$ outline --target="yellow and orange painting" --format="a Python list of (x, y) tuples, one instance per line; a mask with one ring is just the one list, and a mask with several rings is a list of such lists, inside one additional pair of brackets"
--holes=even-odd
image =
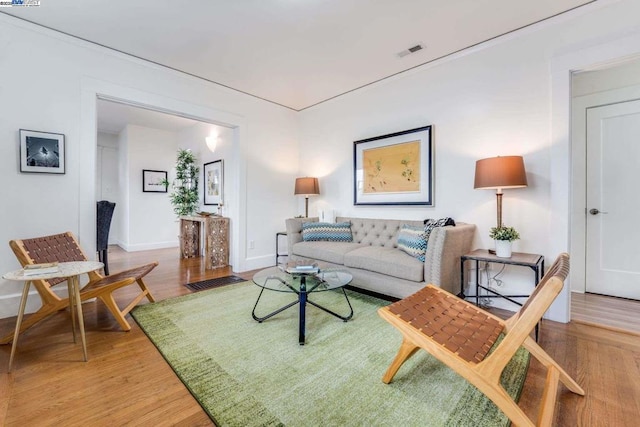
[(364, 172), (364, 185), (363, 192), (368, 194), (383, 193), (420, 192), (420, 140), (403, 143), (364, 150), (362, 163)]

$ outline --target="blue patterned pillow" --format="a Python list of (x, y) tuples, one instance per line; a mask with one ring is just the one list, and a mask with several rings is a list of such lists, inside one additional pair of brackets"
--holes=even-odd
[(352, 242), (353, 238), (351, 230), (351, 222), (333, 223), (310, 222), (312, 223), (303, 223), (302, 228), (302, 235), (303, 241), (323, 241), (346, 242)]
[(401, 250), (423, 262), (425, 261), (425, 257), (427, 245), (427, 237), (425, 234), (425, 228), (422, 226), (413, 226), (404, 224), (398, 234), (397, 241), (397, 247)]
[(431, 219), (424, 220), (424, 226), (417, 226), (403, 225), (398, 235), (398, 240), (397, 245), (399, 249), (423, 262), (425, 261), (426, 251), (430, 234), (435, 227), (440, 227), (450, 225), (456, 226), (452, 218), (446, 217), (437, 220)]

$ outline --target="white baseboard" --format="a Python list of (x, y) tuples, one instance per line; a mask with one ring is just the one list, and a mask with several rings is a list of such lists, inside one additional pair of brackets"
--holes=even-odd
[(244, 267), (243, 271), (236, 271), (234, 268), (234, 272), (240, 273), (245, 271), (249, 271), (253, 270), (266, 268), (275, 265), (275, 254), (271, 254), (273, 255), (268, 255), (250, 258), (246, 258), (244, 263)]
[(179, 247), (179, 243), (176, 239), (176, 241), (170, 241), (151, 243), (147, 243), (135, 244), (129, 245), (122, 242), (118, 242), (117, 245), (127, 252), (132, 252), (150, 250), (159, 249), (172, 248)]

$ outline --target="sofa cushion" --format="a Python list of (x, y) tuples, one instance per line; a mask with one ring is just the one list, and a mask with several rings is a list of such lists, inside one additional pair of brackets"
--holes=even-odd
[(427, 245), (427, 237), (425, 229), (425, 226), (414, 226), (405, 224), (401, 228), (398, 234), (397, 241), (397, 245), (398, 249), (412, 256), (422, 262), (424, 262)]
[(403, 279), (419, 282), (423, 281), (424, 275), (424, 264), (417, 259), (397, 249), (375, 246), (368, 246), (355, 249), (349, 252), (344, 255), (344, 264), (346, 267), (359, 268)]
[(303, 241), (319, 241), (342, 242), (352, 242), (353, 240), (351, 229), (351, 225), (349, 222), (333, 223), (309, 222), (302, 225), (302, 237)]
[(303, 242), (295, 243), (291, 251), (294, 255), (310, 259), (324, 261), (336, 264), (344, 264), (344, 255), (348, 252), (363, 246), (359, 244), (351, 242), (325, 242), (319, 241), (317, 242)]

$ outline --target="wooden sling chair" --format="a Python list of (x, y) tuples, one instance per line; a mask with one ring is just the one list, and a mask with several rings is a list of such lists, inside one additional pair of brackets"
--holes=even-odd
[[(131, 327), (125, 317), (133, 307), (145, 297), (151, 302), (155, 302), (153, 297), (142, 279), (147, 274), (159, 264), (154, 262), (104, 277), (96, 272), (89, 272), (89, 281), (80, 291), (80, 297), (81, 301), (97, 298), (101, 300), (113, 315), (120, 326), (125, 331), (129, 331)], [(71, 232), (30, 239), (12, 240), (9, 244), (22, 266), (39, 263), (79, 261), (86, 261), (87, 259), (76, 239)], [(23, 321), (20, 329), (20, 333), (49, 316), (69, 306), (69, 299), (59, 297), (51, 288), (67, 279), (52, 279), (50, 280), (36, 280), (32, 282), (41, 298), (42, 304), (41, 308)], [(125, 309), (120, 309), (116, 303), (112, 293), (116, 290), (135, 283), (142, 289)], [(13, 332), (0, 339), (0, 344), (7, 344), (13, 340)]]
[[(530, 337), (532, 331), (561, 290), (569, 271), (569, 255), (562, 253), (538, 285), (521, 310), (505, 321), (433, 285), (429, 285), (412, 295), (379, 310), (379, 315), (402, 332), (403, 340), (398, 352), (382, 379), (384, 383), (389, 383), (403, 363), (419, 349), (423, 349), (441, 361), (472, 384), (488, 397), (516, 426), (550, 426), (553, 421), (559, 380), (573, 393), (584, 395), (583, 389)], [(525, 414), (500, 384), (501, 373), (520, 346), (524, 347), (547, 368), (546, 382), (536, 424)], [(502, 332), (504, 337), (491, 354), (487, 354)]]

